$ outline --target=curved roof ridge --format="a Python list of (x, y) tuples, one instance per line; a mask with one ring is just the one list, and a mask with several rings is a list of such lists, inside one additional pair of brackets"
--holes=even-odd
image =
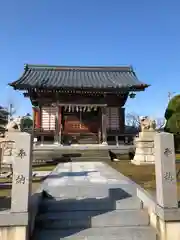
[(24, 69), (48, 69), (67, 70), (65, 69), (70, 70), (70, 69), (77, 70), (113, 70), (111, 71), (115, 70), (120, 71), (120, 70), (125, 71), (132, 71), (133, 73), (133, 69), (132, 66), (117, 66), (98, 66), (100, 65), (94, 66), (81, 66), (61, 65), (57, 65), (39, 64), (25, 64), (24, 67)]
[(25, 64), (24, 68), (24, 72), (21, 77), (17, 80), (8, 84), (16, 89), (46, 88), (46, 89), (51, 88), (55, 89), (68, 88), (77, 88), (84, 89), (88, 88), (95, 89), (114, 89), (127, 88), (132, 91), (132, 89), (139, 91), (141, 89), (143, 89), (149, 86), (138, 79), (132, 67), (133, 66), (116, 66), (112, 67), (104, 66), (79, 66), (81, 67), (73, 66), (64, 66), (42, 65), (35, 65)]

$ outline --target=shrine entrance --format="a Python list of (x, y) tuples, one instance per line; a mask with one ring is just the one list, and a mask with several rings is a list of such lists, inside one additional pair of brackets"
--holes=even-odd
[(99, 134), (100, 136), (101, 126), (101, 114), (100, 116), (101, 111), (100, 107), (90, 106), (85, 106), (81, 107), (76, 106), (72, 107), (64, 107), (64, 110), (62, 116), (62, 136), (64, 136), (64, 139), (72, 137), (73, 141), (74, 139), (76, 143), (85, 143), (88, 138), (88, 143), (92, 143), (96, 142), (98, 143), (100, 139)]

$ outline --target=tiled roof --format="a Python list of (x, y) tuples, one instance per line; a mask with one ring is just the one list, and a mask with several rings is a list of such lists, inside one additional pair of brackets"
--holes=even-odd
[(16, 81), (8, 84), (16, 89), (42, 88), (51, 89), (79, 88), (84, 89), (110, 89), (115, 88), (120, 89), (127, 88), (132, 90), (141, 89), (148, 87), (148, 85), (141, 82), (137, 78), (135, 73), (131, 67), (87, 67), (59, 66), (37, 65), (25, 65), (25, 69), (23, 75)]

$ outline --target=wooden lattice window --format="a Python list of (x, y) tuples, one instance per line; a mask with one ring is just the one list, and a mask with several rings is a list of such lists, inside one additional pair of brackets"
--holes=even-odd
[(107, 128), (110, 130), (119, 130), (119, 108), (117, 107), (108, 107), (107, 110)]
[(56, 111), (56, 107), (49, 106), (51, 107), (42, 107), (42, 128), (45, 130), (55, 130), (55, 121)]

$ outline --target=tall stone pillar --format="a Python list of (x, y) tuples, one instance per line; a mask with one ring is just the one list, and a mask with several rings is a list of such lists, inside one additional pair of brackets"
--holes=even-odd
[(161, 132), (163, 133), (159, 133), (155, 134), (154, 141), (154, 155), (156, 160), (155, 162), (156, 184), (156, 200), (158, 205), (163, 209), (178, 209), (177, 185), (176, 172), (176, 163), (174, 143), (174, 138), (173, 134), (167, 133)]
[(102, 113), (102, 144), (107, 145), (107, 108), (106, 107), (102, 107), (101, 111)]
[(15, 131), (17, 132), (10, 132), (8, 133), (9, 139), (10, 140), (14, 142), (14, 146), (12, 149), (14, 159), (13, 168), (12, 190), (11, 197), (11, 212), (16, 213), (27, 213), (29, 210), (29, 203), (31, 194), (32, 172), (32, 135), (29, 134), (24, 132), (19, 132)]

